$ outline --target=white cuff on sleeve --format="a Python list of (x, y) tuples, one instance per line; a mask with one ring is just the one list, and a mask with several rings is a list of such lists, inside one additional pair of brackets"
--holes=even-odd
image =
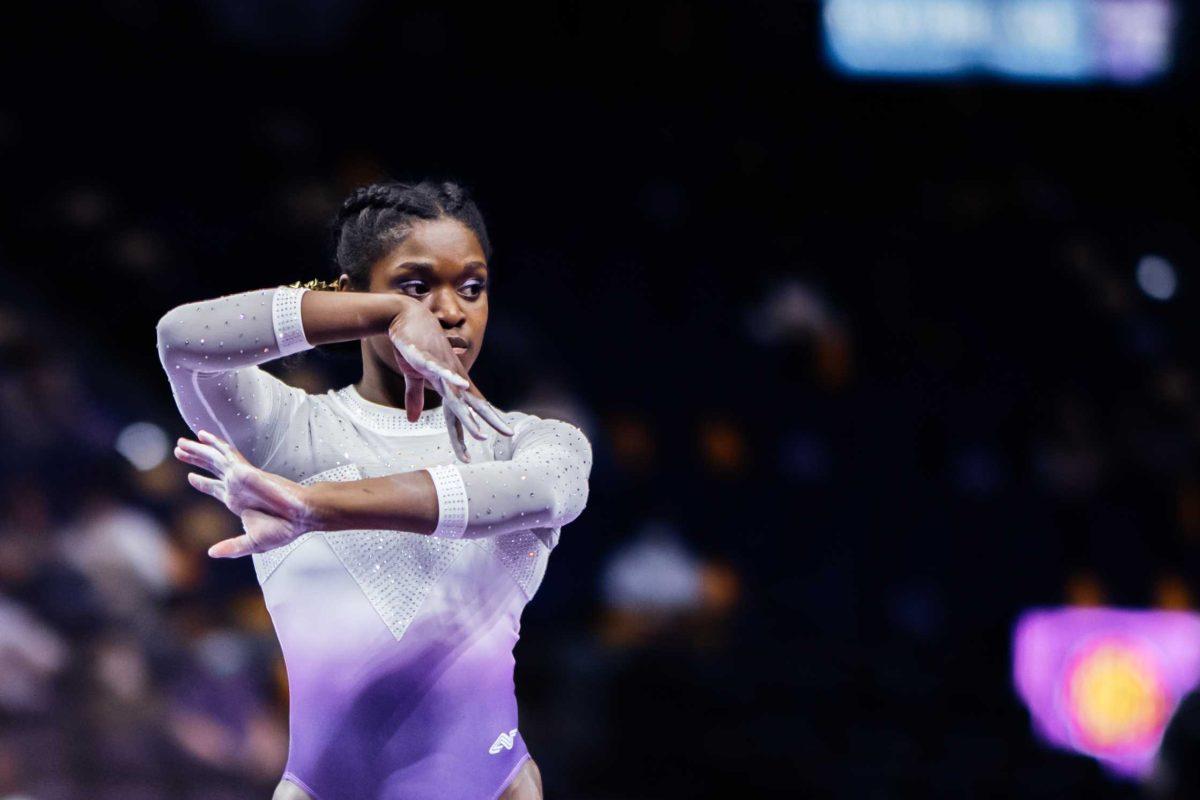
[(304, 288), (280, 287), (275, 290), (272, 302), (272, 320), (280, 357), (312, 348), (305, 335), (301, 317), (301, 300), (303, 293), (310, 290)]
[(437, 526), (432, 535), (440, 537), (456, 539), (461, 538), (467, 527), (468, 521), (468, 501), (465, 484), (458, 468), (453, 463), (425, 468), (434, 482), (438, 501), (438, 519)]

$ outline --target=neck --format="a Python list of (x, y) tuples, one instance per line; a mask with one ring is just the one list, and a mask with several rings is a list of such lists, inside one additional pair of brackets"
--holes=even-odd
[[(355, 387), (360, 395), (366, 400), (383, 405), (404, 409), (405, 387), (405, 379), (402, 375), (382, 365), (364, 340), (362, 344), (362, 353), (363, 375)], [(424, 393), (424, 410), (440, 407), (442, 399), (438, 393), (426, 386)]]

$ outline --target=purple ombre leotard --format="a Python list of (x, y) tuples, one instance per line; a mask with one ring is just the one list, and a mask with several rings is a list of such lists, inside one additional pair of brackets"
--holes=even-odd
[(519, 728), (513, 681), (514, 653), (523, 608), (537, 590), (561, 528), (585, 508), (592, 455), (588, 440), (575, 425), (513, 411), (503, 413), (516, 435), (507, 439), (489, 428), (488, 440), (466, 439), (471, 463), (455, 461), (441, 408), (425, 410), (414, 424), (402, 410), (365, 401), (352, 386), (315, 395), (287, 385), (256, 365), (309, 347), (300, 318), (301, 289), (281, 288), (243, 293), (176, 307), (158, 322), (158, 350), (180, 410), (192, 430), (211, 429), (238, 447), (252, 464), (299, 482), (346, 481), (427, 468), (438, 490), (439, 522), (433, 536), (386, 529), (308, 533), (284, 547), (251, 557), (284, 654), (290, 689), (290, 747), (285, 776), (321, 800), (489, 800), (499, 795), (528, 756)]

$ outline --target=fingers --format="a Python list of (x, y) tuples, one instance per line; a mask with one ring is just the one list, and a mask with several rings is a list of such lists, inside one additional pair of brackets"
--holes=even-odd
[(223, 459), (216, 450), (208, 446), (184, 438), (180, 438), (174, 451), (175, 458), (183, 462), (201, 468), (219, 475), (223, 470)]
[(463, 392), (461, 396), (464, 402), (476, 411), (490, 425), (503, 435), (511, 437), (515, 434), (513, 430), (494, 407), (484, 398), (475, 396), (469, 392)]
[(187, 480), (192, 487), (203, 493), (213, 497), (223, 503), (226, 503), (226, 495), (224, 485), (222, 481), (195, 473), (188, 473)]
[(239, 451), (223, 439), (207, 431), (201, 430), (197, 435), (200, 440), (213, 447), (229, 460), (237, 460), (241, 459), (241, 455)]
[(206, 469), (210, 469), (210, 464), (208, 461), (188, 452), (177, 446), (174, 451), (174, 457), (178, 460), (186, 464)]
[(408, 422), (417, 422), (420, 414), (423, 410), (425, 380), (405, 374), (405, 408), (407, 412)]
[(444, 379), (457, 386), (464, 389), (471, 385), (468, 380), (449, 368), (434, 363), (433, 366)]
[(406, 342), (393, 340), (394, 346), (407, 363), (427, 377), (438, 377), (460, 387), (465, 388), (469, 386), (469, 381), (450, 368), (439, 363), (414, 346)]
[(448, 391), (443, 398), (443, 405), (448, 406), (464, 428), (477, 440), (483, 440), (487, 438), (482, 428), (482, 424), (471, 409), (464, 402), (456, 391)]
[[(259, 552), (263, 552), (272, 548), (263, 545), (255, 539), (252, 533), (250, 524), (251, 516), (254, 512), (241, 516), (244, 533), (242, 535), (221, 541), (209, 548), (208, 552), (210, 556), (218, 558), (235, 558)], [(260, 517), (266, 517), (260, 513)]]
[(465, 446), (461, 425), (457, 417), (453, 413), (445, 402), (443, 402), (443, 412), (445, 419), (453, 452), (458, 459), (465, 463), (470, 462), (470, 458)]
[(444, 381), (461, 388), (465, 388), (470, 385), (468, 381), (456, 372), (449, 368), (427, 359), (425, 359), (423, 368)]
[(248, 533), (239, 536), (223, 540), (210, 547), (208, 551), (209, 556), (216, 558), (237, 558), (255, 553), (254, 544)]

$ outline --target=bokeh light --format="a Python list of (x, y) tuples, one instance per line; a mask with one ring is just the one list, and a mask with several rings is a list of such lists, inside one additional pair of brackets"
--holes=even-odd
[(136, 422), (127, 426), (118, 434), (115, 446), (118, 452), (123, 456), (138, 470), (149, 471), (159, 465), (167, 457), (169, 446), (167, 435), (160, 427), (148, 422)]
[(1155, 300), (1164, 301), (1170, 300), (1175, 294), (1177, 286), (1177, 279), (1175, 269), (1169, 261), (1162, 257), (1154, 255), (1146, 255), (1138, 261), (1136, 275), (1138, 284), (1144, 293)]

